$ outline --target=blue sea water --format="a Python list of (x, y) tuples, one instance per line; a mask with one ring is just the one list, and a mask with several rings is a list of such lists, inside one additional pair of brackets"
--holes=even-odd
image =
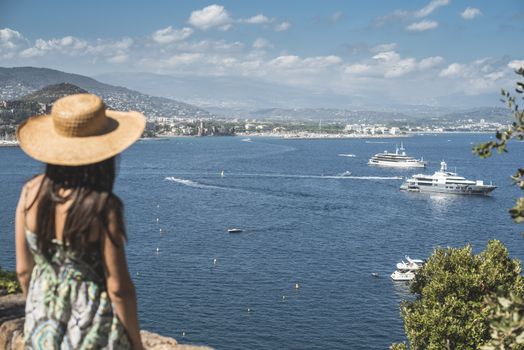
[[(458, 135), (424, 135), (403, 139), (408, 153), (429, 161), (428, 174), (437, 170), (442, 159), (446, 160), (450, 169), (468, 178), (490, 180), (500, 187), (489, 197), (420, 194), (399, 192), (400, 178), (422, 170), (394, 170), (370, 167), (366, 163), (370, 156), (386, 149), (393, 151), (398, 139), (310, 140), (289, 140), (253, 137), (251, 142), (243, 142), (241, 138), (183, 138), (139, 142), (121, 156), (116, 191), (125, 202), (129, 242), (127, 247), (129, 267), (137, 287), (141, 328), (177, 338), (182, 343), (204, 344), (221, 349), (386, 349), (392, 342), (405, 340), (398, 302), (410, 297), (406, 284), (392, 282), (389, 275), (405, 254), (415, 258), (427, 258), (436, 246), (461, 246), (470, 242), (476, 251), (482, 250), (489, 239), (499, 238), (508, 248), (512, 257), (523, 259), (524, 240), (520, 234), (524, 227), (512, 223), (507, 211), (521, 193), (509, 177), (524, 160), (524, 143), (511, 143), (510, 153), (483, 160), (471, 154), (472, 144), (489, 140), (491, 135), (462, 134)], [(44, 168), (15, 148), (0, 148), (0, 267), (14, 269), (13, 215), (21, 183)], [(226, 231), (232, 227), (242, 228), (244, 232), (232, 235)], [(345, 178), (332, 177), (350, 170), (352, 175)], [(352, 154), (356, 157), (346, 157), (339, 154)]]

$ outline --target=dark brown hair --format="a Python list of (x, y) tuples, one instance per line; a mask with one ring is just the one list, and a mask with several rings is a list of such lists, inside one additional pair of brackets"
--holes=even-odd
[[(125, 235), (122, 216), (123, 204), (113, 193), (113, 187), (116, 175), (116, 165), (115, 156), (106, 160), (92, 164), (80, 166), (66, 166), (47, 164), (45, 174), (35, 199), (27, 209), (37, 203), (37, 219), (36, 223), (37, 245), (41, 253), (48, 257), (52, 254), (51, 243), (56, 236), (55, 221), (56, 206), (71, 200), (63, 230), (63, 241), (68, 248), (81, 254), (85, 252), (93, 226), (98, 223), (108, 234), (111, 241), (115, 243), (114, 237), (108, 232), (108, 215), (111, 210), (115, 210), (117, 214), (117, 224), (121, 233)], [(64, 196), (60, 194), (60, 190), (71, 190)]]

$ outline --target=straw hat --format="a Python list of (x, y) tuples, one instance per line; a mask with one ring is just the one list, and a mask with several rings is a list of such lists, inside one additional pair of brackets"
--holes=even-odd
[(146, 121), (143, 115), (137, 112), (119, 112), (106, 110), (104, 104), (100, 98), (91, 94), (77, 94), (61, 98), (55, 102), (50, 115), (37, 116), (29, 118), (20, 125), (17, 130), (17, 137), (22, 150), (34, 159), (51, 164), (71, 166), (85, 165), (102, 161), (120, 153), (138, 139), (144, 130)]

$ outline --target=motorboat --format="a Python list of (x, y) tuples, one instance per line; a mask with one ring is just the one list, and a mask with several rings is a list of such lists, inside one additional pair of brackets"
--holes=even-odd
[(435, 172), (433, 175), (417, 174), (408, 179), (400, 186), (400, 190), (404, 190), (410, 192), (432, 192), (458, 194), (487, 195), (497, 187), (491, 183), (488, 185), (481, 180), (469, 180), (457, 174), (457, 173), (448, 171), (446, 162), (442, 161), (440, 170)]
[(243, 232), (243, 230), (239, 228), (229, 228), (228, 231), (230, 233), (239, 233)]
[(395, 153), (391, 153), (386, 150), (382, 153), (376, 154), (368, 160), (368, 165), (377, 166), (391, 167), (402, 168), (424, 168), (427, 163), (422, 158), (418, 159), (407, 155), (404, 147), (402, 142), (400, 148), (397, 145)]
[(398, 270), (404, 270), (415, 271), (419, 269), (423, 266), (424, 262), (423, 260), (417, 259), (412, 259), (408, 256), (405, 256), (406, 261), (402, 261), (396, 265), (396, 266)]
[(410, 281), (414, 279), (418, 270), (423, 267), (424, 261), (419, 259), (412, 259), (406, 255), (405, 257), (406, 261), (402, 261), (396, 264), (397, 270), (391, 274), (391, 278), (395, 281)]
[(397, 270), (391, 274), (391, 278), (395, 281), (410, 281), (414, 279), (415, 277), (415, 272), (406, 270), (403, 271)]

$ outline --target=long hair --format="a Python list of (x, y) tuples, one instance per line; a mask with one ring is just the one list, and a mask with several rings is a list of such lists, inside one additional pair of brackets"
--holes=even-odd
[[(56, 236), (56, 223), (55, 218), (57, 205), (72, 201), (67, 211), (67, 215), (63, 230), (63, 241), (68, 248), (83, 255), (89, 240), (89, 236), (97, 220), (102, 228), (106, 230), (111, 241), (115, 243), (108, 230), (108, 210), (116, 210), (118, 219), (122, 217), (123, 206), (121, 201), (112, 193), (116, 174), (115, 156), (106, 160), (92, 164), (80, 166), (64, 166), (47, 164), (45, 174), (37, 195), (28, 209), (36, 203), (37, 207), (37, 219), (36, 223), (37, 245), (41, 253), (48, 257), (52, 254), (51, 243)], [(121, 227), (121, 232), (125, 235), (122, 223), (119, 219), (117, 225)]]

